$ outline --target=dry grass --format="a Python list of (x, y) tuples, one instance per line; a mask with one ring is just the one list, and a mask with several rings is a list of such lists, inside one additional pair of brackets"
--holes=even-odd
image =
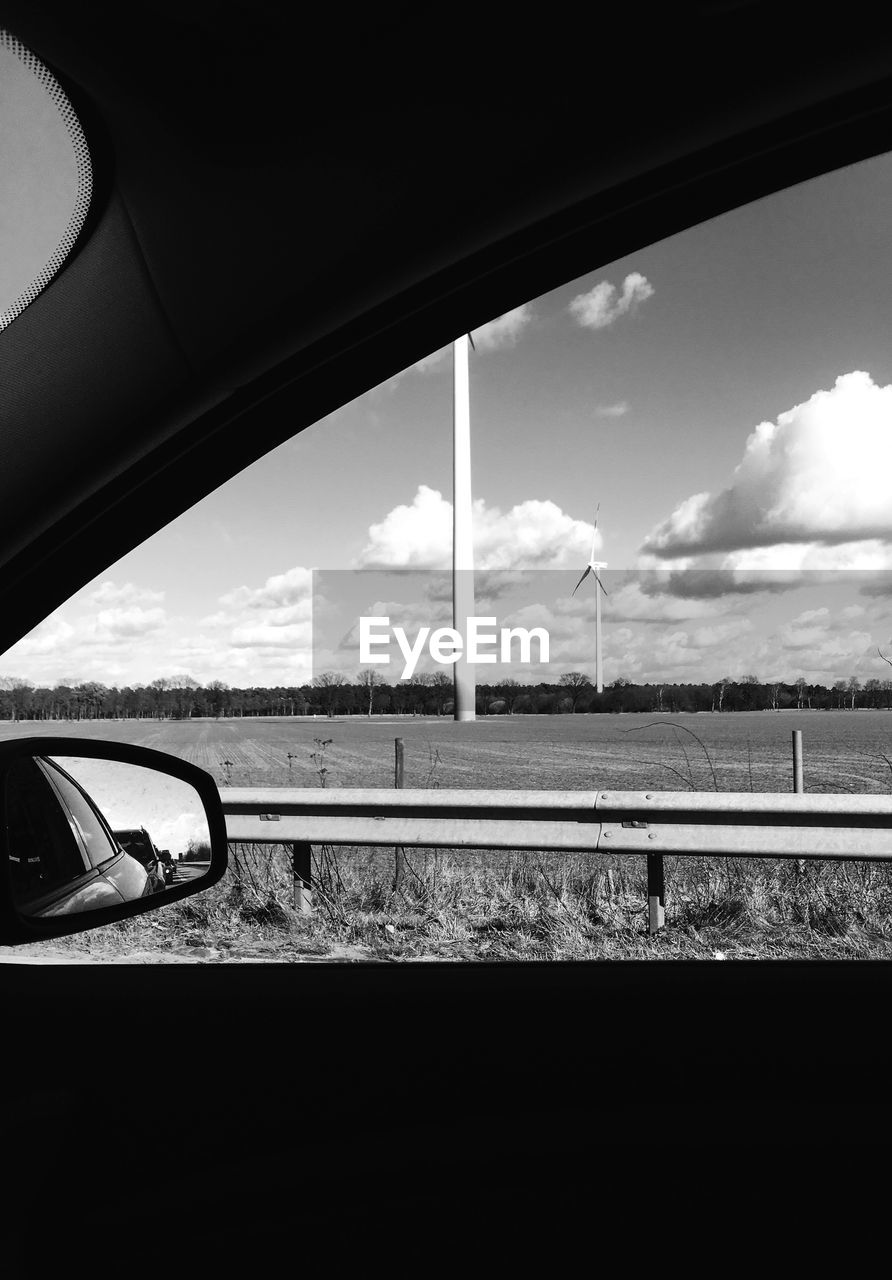
[(644, 860), (631, 857), (606, 859), (556, 854), (408, 851), (403, 884), (393, 890), (393, 850), (314, 849), (314, 913), (302, 916), (293, 911), (290, 860), (285, 846), (234, 846), (227, 878), (207, 893), (136, 919), (73, 937), (68, 945), (97, 959), (159, 951), (208, 960), (259, 958), (287, 961), (348, 951), (353, 956), (386, 961), (437, 960), (566, 960), (680, 958), (890, 958), (892, 948), (892, 867), (831, 863), (807, 865), (801, 873), (794, 862), (715, 858), (666, 860), (666, 930), (654, 938), (646, 932), (647, 887)]

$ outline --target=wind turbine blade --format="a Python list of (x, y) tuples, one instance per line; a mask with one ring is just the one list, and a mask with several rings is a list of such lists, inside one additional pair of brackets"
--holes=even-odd
[(608, 596), (609, 594), (603, 584), (603, 583), (598, 575), (596, 579), (598, 584), (598, 585), (605, 596)]
[(573, 590), (571, 597), (573, 596), (578, 588), (589, 574), (593, 572), (590, 566), (587, 566)]
[(468, 337), (471, 348), (473, 350), (476, 352), (476, 346), (472, 334), (468, 333)]

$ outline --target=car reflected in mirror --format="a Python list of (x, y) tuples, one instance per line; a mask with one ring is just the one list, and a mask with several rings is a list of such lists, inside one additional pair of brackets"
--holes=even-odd
[(225, 866), (225, 826), (215, 785), (208, 774), (186, 763), (146, 749), (84, 742), (81, 755), (53, 750), (61, 741), (36, 739), (30, 744), (12, 744), (0, 754), (0, 828), (8, 861), (8, 901), (18, 919), (55, 933), (88, 927), (180, 898), (218, 880)]
[[(195, 790), (183, 781), (135, 765), (77, 757), (35, 757), (16, 760), (6, 773), (4, 798), (14, 905), (27, 917), (79, 912), (164, 892), (167, 886), (204, 876), (210, 864), (210, 839), (203, 806)], [(167, 846), (162, 854), (159, 843)]]

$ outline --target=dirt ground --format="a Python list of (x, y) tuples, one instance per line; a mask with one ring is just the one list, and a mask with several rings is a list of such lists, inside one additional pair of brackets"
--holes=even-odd
[(259, 941), (242, 947), (184, 946), (166, 950), (136, 950), (123, 955), (91, 954), (61, 942), (57, 945), (42, 943), (0, 947), (0, 963), (29, 964), (67, 964), (71, 965), (108, 964), (266, 963), (273, 962), (298, 963), (352, 963), (378, 960), (369, 948), (357, 945), (333, 943), (329, 952), (322, 954), (283, 948), (282, 944)]

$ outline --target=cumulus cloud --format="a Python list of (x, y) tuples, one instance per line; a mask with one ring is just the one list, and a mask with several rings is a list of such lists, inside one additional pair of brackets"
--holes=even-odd
[(114, 638), (127, 638), (138, 637), (159, 630), (166, 623), (166, 614), (163, 608), (144, 609), (138, 605), (127, 608), (114, 608), (100, 611), (97, 617), (98, 630)]
[(878, 387), (867, 372), (856, 371), (839, 377), (831, 391), (817, 391), (808, 401), (780, 414), (776, 422), (761, 422), (748, 438), (743, 456), (727, 488), (716, 494), (701, 492), (688, 498), (646, 538), (642, 553), (661, 559), (728, 552), (725, 568), (876, 569), (892, 567), (892, 509), (888, 478), (892, 471), (892, 386)]
[(425, 485), (420, 485), (411, 505), (402, 504), (392, 509), (381, 522), (371, 525), (368, 532), (368, 540), (359, 558), (359, 566), (381, 568), (394, 567), (444, 569), (451, 566), (452, 506), (439, 492)]
[[(471, 336), (478, 354), (513, 347), (535, 318), (532, 303), (526, 303), (471, 331)], [(446, 367), (447, 363), (451, 366), (452, 345), (449, 344), (416, 362), (402, 373), (397, 375), (397, 379), (410, 372), (428, 373)], [(396, 379), (390, 379), (392, 384)]]
[(158, 655), (165, 650), (170, 637), (170, 621), (164, 609), (159, 607), (145, 608), (137, 604), (98, 610), (91, 606), (83, 613), (70, 603), (53, 613), (8, 651), (7, 658), (27, 663), (29, 674), (40, 684), (71, 683), (73, 670), (78, 672), (76, 683), (94, 679), (106, 684), (135, 679), (134, 666), (146, 666), (151, 672), (151, 678), (158, 674)]
[(126, 583), (119, 586), (109, 579), (102, 582), (96, 590), (90, 593), (89, 598), (92, 602), (102, 605), (133, 605), (160, 604), (164, 599), (164, 592), (139, 587), (132, 583)]
[(533, 316), (532, 304), (528, 303), (514, 309), (473, 331), (471, 335), (477, 350), (483, 352), (501, 349), (515, 345), (522, 333), (531, 323)]
[(283, 572), (267, 577), (260, 586), (242, 585), (220, 596), (221, 609), (201, 619), (202, 633), (185, 639), (174, 652), (177, 659), (187, 663), (210, 678), (224, 671), (229, 682), (256, 684), (281, 681), (301, 682), (309, 678), (311, 665), (313, 601), (313, 571), (302, 566), (295, 566)]
[(189, 666), (205, 682), (220, 677), (232, 685), (254, 686), (264, 684), (302, 684), (308, 682), (312, 674), (311, 652), (309, 642), (292, 647), (258, 643), (268, 637), (259, 634), (251, 644), (247, 632), (237, 633), (237, 624), (230, 624), (216, 632), (193, 633), (171, 646), (170, 655), (172, 660)]
[(298, 606), (309, 608), (312, 595), (312, 570), (297, 565), (283, 573), (268, 577), (261, 587), (240, 586), (220, 597), (220, 602), (232, 608), (268, 609), (272, 608), (283, 609)]
[(66, 653), (76, 630), (71, 624), (57, 614), (53, 614), (16, 643), (8, 652), (23, 657), (61, 653)]
[(788, 667), (790, 654), (802, 654), (806, 674), (821, 673), (822, 678), (831, 680), (840, 676), (847, 676), (858, 670), (874, 673), (876, 648), (870, 631), (849, 628), (844, 621), (824, 609), (805, 611), (790, 622), (779, 627), (776, 638), (779, 642)]
[[(573, 568), (587, 559), (594, 530), (592, 524), (572, 518), (553, 502), (531, 499), (516, 505), (505, 513), (477, 498), (473, 511), (476, 566), (482, 570)], [(359, 558), (359, 568), (384, 568), (389, 567), (447, 569), (451, 564), (452, 536), (452, 506), (440, 492), (421, 484), (412, 503), (395, 507), (381, 522), (370, 526), (367, 542)]]
[(654, 288), (642, 274), (634, 272), (625, 277), (621, 293), (617, 294), (616, 286), (607, 281), (600, 282), (587, 292), (576, 296), (569, 304), (569, 311), (583, 328), (602, 329), (610, 326), (620, 317), (633, 311), (655, 293)]

